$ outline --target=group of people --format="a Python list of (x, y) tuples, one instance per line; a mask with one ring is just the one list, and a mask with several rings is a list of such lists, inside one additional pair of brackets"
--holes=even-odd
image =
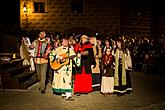
[(69, 100), (74, 100), (74, 95), (79, 96), (82, 94), (87, 94), (93, 91), (95, 87), (100, 87), (100, 91), (104, 96), (112, 94), (117, 94), (117, 96), (121, 96), (127, 93), (132, 92), (132, 88), (131, 81), (129, 73), (132, 69), (132, 62), (129, 49), (125, 45), (122, 39), (114, 39), (116, 40), (108, 39), (105, 40), (105, 45), (103, 45), (103, 41), (100, 39), (98, 39), (94, 36), (89, 36), (85, 34), (81, 35), (78, 40), (75, 36), (68, 36), (52, 38), (51, 37), (47, 38), (45, 32), (41, 31), (38, 38), (32, 42), (29, 46), (29, 50), (33, 50), (33, 54), (31, 56), (35, 64), (35, 69), (37, 73), (39, 80), (39, 89), (41, 92), (41, 94), (44, 94), (46, 89), (46, 73), (50, 66), (52, 73), (53, 77), (51, 81), (52, 88), (53, 94), (60, 94), (64, 99)]

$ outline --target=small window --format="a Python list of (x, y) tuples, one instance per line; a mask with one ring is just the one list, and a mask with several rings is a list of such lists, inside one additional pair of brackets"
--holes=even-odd
[(83, 10), (84, 6), (83, 8), (84, 2), (83, 0), (71, 0), (71, 11), (75, 13), (83, 13)]
[(44, 13), (45, 11), (45, 6), (44, 2), (34, 2), (34, 12), (37, 13)]

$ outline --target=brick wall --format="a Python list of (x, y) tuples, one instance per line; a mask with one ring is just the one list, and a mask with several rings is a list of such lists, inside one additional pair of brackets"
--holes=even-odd
[[(137, 32), (150, 33), (151, 22), (150, 17), (150, 6), (143, 6), (146, 8), (136, 7), (136, 2), (130, 2), (133, 0), (128, 0), (127, 4), (124, 3), (125, 0), (84, 0), (84, 8), (83, 13), (77, 13), (71, 12), (71, 0), (46, 0), (46, 13), (34, 13), (33, 4), (33, 0), (26, 0), (25, 2), (27, 5), (28, 9), (27, 16), (25, 14), (22, 9), (24, 2), (21, 0), (20, 11), (20, 23), (21, 27), (27, 29), (27, 30), (38, 29), (43, 29), (47, 30), (51, 32), (57, 32), (74, 31), (74, 30), (71, 29), (77, 29), (76, 31), (86, 31), (86, 29), (92, 30), (95, 32), (106, 33), (110, 33), (131, 32)], [(140, 11), (138, 10), (141, 9)]]
[(27, 30), (36, 29), (45, 29), (51, 32), (65, 32), (63, 31), (68, 30), (71, 28), (77, 28), (79, 27), (88, 28), (91, 30), (107, 33), (111, 32), (114, 33), (118, 33), (120, 28), (120, 6), (118, 2), (120, 0), (107, 0), (103, 1), (99, 0), (100, 1), (94, 0), (85, 0), (83, 13), (75, 13), (71, 12), (71, 1), (69, 0), (48, 0), (47, 3), (47, 12), (45, 13), (33, 13), (33, 5), (32, 0), (27, 0), (26, 2), (28, 9), (27, 17), (22, 9), (23, 5), (23, 1), (19, 2), (22, 4), (20, 10), (21, 8), (21, 16), (20, 20), (21, 27), (27, 29)]
[(145, 0), (139, 1), (141, 0), (135, 1), (137, 0), (122, 0), (121, 5), (120, 14), (121, 12), (120, 24), (121, 28), (120, 29), (121, 32), (126, 32), (147, 34), (151, 33), (151, 6), (150, 1)]

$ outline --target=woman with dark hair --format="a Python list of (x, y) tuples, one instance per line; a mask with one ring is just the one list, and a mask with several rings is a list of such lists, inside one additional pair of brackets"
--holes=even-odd
[(103, 70), (101, 84), (101, 92), (104, 96), (109, 95), (112, 93), (113, 93), (114, 87), (114, 73), (113, 69), (114, 65), (113, 66), (114, 60), (114, 58), (112, 54), (112, 50), (109, 48), (108, 48), (104, 51), (106, 51), (105, 53), (102, 57), (103, 65)]
[(74, 93), (78, 96), (82, 93), (88, 93), (92, 91), (92, 76), (91, 72), (92, 74), (91, 66), (94, 65), (94, 66), (96, 65), (95, 61), (94, 56), (92, 45), (89, 41), (89, 37), (86, 35), (82, 35), (81, 38), (79, 46), (77, 47), (75, 51), (76, 53), (80, 53), (81, 55), (81, 66), (76, 68), (75, 69), (75, 76), (74, 89)]
[(113, 50), (113, 54), (115, 59), (115, 64), (114, 79), (114, 93), (117, 93), (118, 96), (121, 96), (125, 94), (126, 93), (130, 93), (132, 91), (132, 87), (130, 78), (129, 71), (132, 70), (132, 62), (130, 54), (130, 52), (127, 47), (126, 49), (125, 46), (122, 40), (120, 39), (119, 38), (116, 42), (116, 47), (114, 51)]
[(103, 54), (105, 54), (107, 48), (108, 48), (112, 49), (111, 44), (111, 42), (109, 38), (105, 39), (105, 40), (104, 44), (105, 42), (105, 46), (103, 48)]

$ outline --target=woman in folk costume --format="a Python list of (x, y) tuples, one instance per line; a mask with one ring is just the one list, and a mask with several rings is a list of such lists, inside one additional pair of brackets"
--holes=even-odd
[(101, 84), (101, 92), (104, 96), (109, 95), (112, 93), (113, 93), (114, 87), (114, 73), (113, 66), (114, 68), (113, 62), (114, 64), (114, 58), (112, 54), (112, 49), (108, 48), (106, 48), (105, 53), (105, 55), (104, 53), (102, 58), (103, 62), (103, 70)]
[(94, 54), (95, 62), (96, 62), (96, 66), (94, 68), (93, 66), (91, 67), (92, 71), (92, 81), (93, 79), (92, 84), (93, 90), (100, 90), (101, 77), (99, 76), (101, 76), (100, 73), (100, 59), (102, 56), (101, 47), (97, 44), (97, 40), (96, 37), (92, 36), (91, 38), (90, 36), (90, 42), (92, 45), (93, 50)]
[(86, 35), (82, 35), (81, 38), (80, 42), (79, 47), (76, 48), (75, 52), (80, 52), (81, 54), (81, 66), (76, 68), (75, 69), (75, 78), (74, 89), (74, 93), (78, 96), (82, 93), (88, 93), (92, 91), (92, 76), (91, 72), (92, 74), (91, 66), (96, 64), (95, 62), (93, 50), (92, 45), (89, 41), (89, 37)]
[(63, 99), (64, 97), (67, 100), (74, 100), (72, 96), (73, 83), (72, 78), (72, 70), (73, 62), (74, 60), (78, 67), (80, 65), (80, 61), (81, 55), (79, 54), (76, 55), (73, 49), (68, 45), (69, 41), (68, 38), (62, 38), (62, 46), (57, 47), (56, 49), (51, 51), (50, 54), (50, 65), (54, 71), (54, 76), (52, 84), (52, 89), (53, 93), (57, 94), (61, 94)]
[(101, 53), (105, 54), (106, 48), (108, 48), (112, 49), (112, 46), (109, 44), (111, 43), (110, 38), (106, 38), (104, 44), (105, 42), (105, 46), (103, 48), (103, 52)]
[(113, 52), (113, 54), (115, 58), (115, 65), (114, 80), (114, 93), (117, 93), (118, 96), (121, 96), (125, 94), (126, 93), (130, 93), (132, 91), (132, 87), (130, 78), (129, 71), (132, 70), (132, 62), (130, 54), (130, 52), (127, 47), (126, 49), (123, 42), (121, 39), (118, 39), (116, 42), (117, 47), (116, 48)]

